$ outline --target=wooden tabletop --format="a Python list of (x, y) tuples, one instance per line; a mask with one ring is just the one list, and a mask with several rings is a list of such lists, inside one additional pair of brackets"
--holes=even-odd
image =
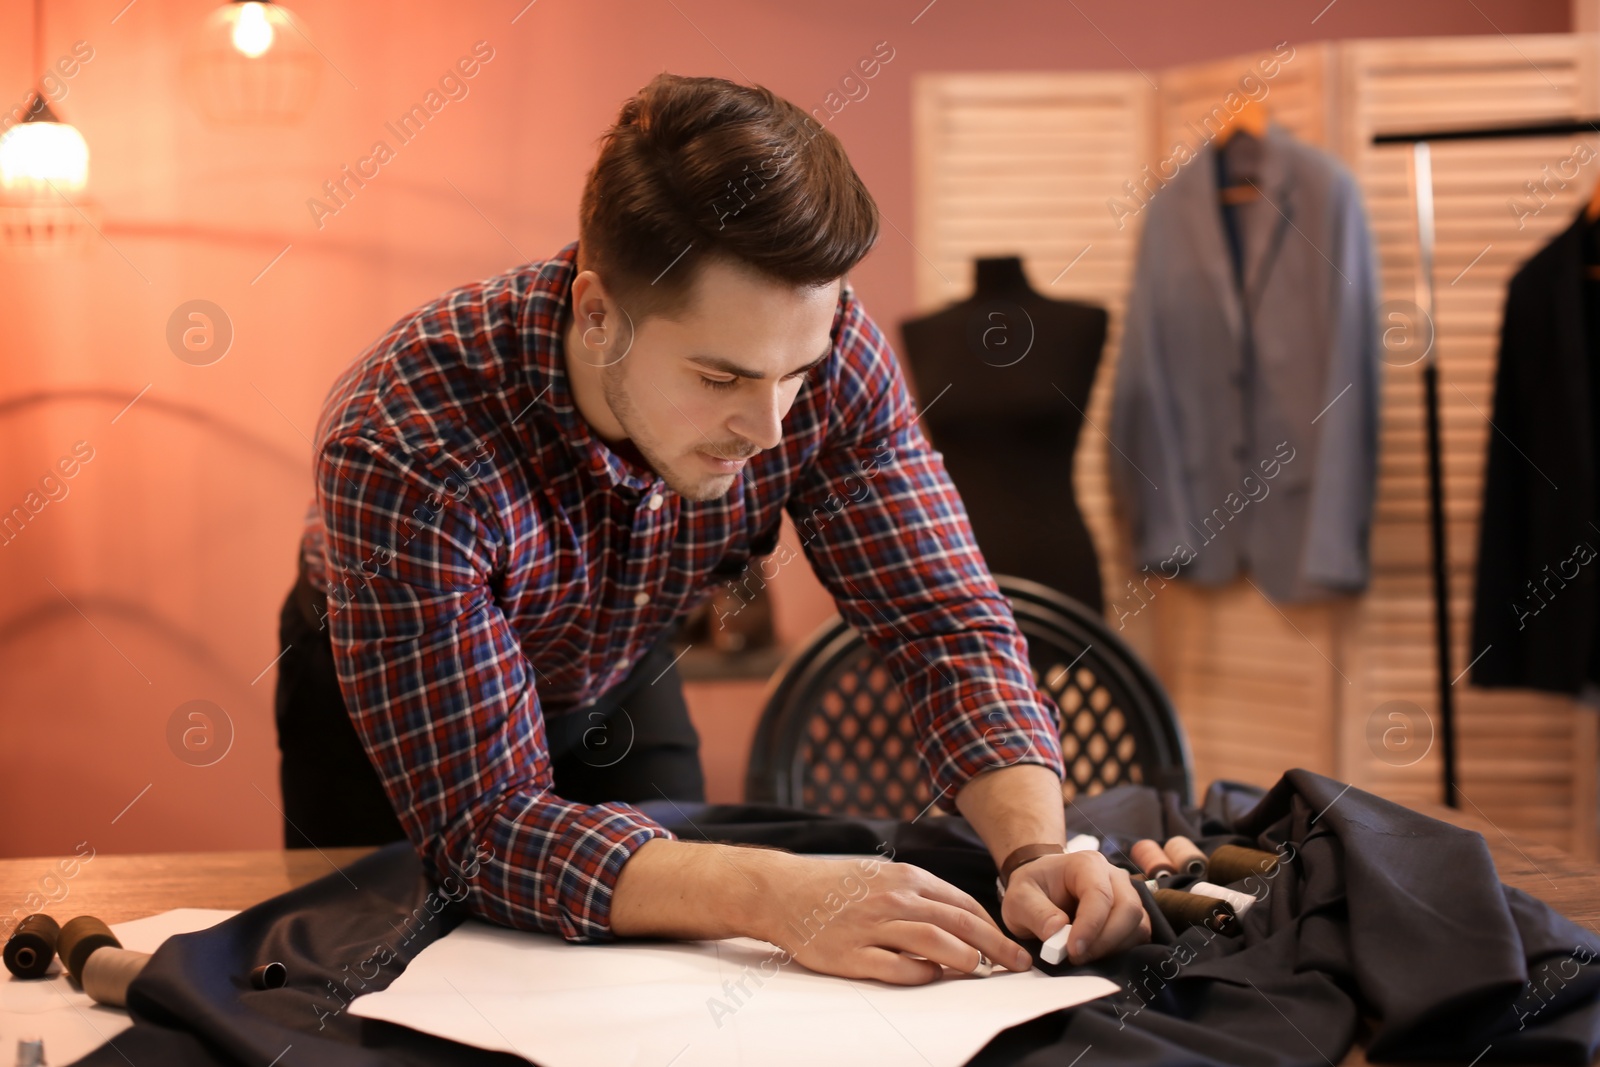
[(0, 898), (7, 910), (0, 914), (0, 936), (9, 936), (15, 920), (32, 910), (48, 912), (63, 922), (79, 914), (92, 914), (111, 925), (181, 907), (240, 910), (327, 875), (374, 850), (367, 848), (98, 855), (80, 864), (71, 878), (63, 876), (58, 858), (0, 860)]
[[(112, 924), (180, 907), (242, 909), (331, 873), (369, 853), (371, 848), (124, 855), (99, 855), (79, 866), (72, 878), (61, 878), (57, 858), (0, 860), (0, 900), (25, 915), (30, 894), (48, 902), (42, 909), (63, 917), (91, 913)], [(1562, 914), (1591, 929), (1600, 931), (1600, 866), (1580, 861), (1555, 847), (1514, 839), (1481, 817), (1439, 806), (1417, 805), (1419, 812), (1483, 833), (1502, 881), (1546, 902)], [(1342, 1062), (1341, 1067), (1365, 1067), (1367, 1060), (1358, 1046)], [(12, 914), (0, 912), (0, 934), (10, 933)]]

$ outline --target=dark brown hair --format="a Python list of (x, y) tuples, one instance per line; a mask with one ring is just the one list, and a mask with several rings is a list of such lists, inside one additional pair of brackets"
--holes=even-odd
[(842, 276), (865, 256), (878, 236), (878, 208), (837, 139), (796, 106), (761, 86), (743, 86), (724, 79), (661, 73), (622, 106), (617, 121), (603, 137), (598, 159), (589, 173), (581, 201), (578, 268), (594, 270), (636, 323), (652, 314), (672, 316), (686, 307), (700, 267), (710, 256), (734, 261), (774, 280), (796, 286), (819, 286)]

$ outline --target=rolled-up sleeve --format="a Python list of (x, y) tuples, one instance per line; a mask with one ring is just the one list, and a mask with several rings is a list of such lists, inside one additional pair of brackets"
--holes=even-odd
[(988, 769), (1020, 763), (1038, 763), (1064, 774), (1054, 710), (1033, 680), (1022, 635), (975, 542), (965, 510), (940, 456), (925, 438), (893, 350), (846, 283), (835, 358), (830, 360), (823, 384), (831, 393), (830, 423), (819, 451), (798, 479), (788, 507), (808, 559), (846, 619), (883, 659), (907, 700), (919, 750), (930, 771), (937, 805), (955, 813), (955, 797), (970, 779)]
[(505, 554), (504, 533), (475, 506), (468, 483), (448, 477), (448, 461), (422, 458), (383, 431), (333, 438), (320, 450), (316, 466), (317, 499), (326, 533), (328, 620), (340, 687), (358, 733), (408, 838), (436, 879), (474, 869), (465, 903), (472, 914), (502, 925), (557, 934), (572, 942), (611, 940), (610, 907), (616, 878), (632, 853), (651, 838), (675, 836), (629, 803), (582, 804), (557, 797), (534, 672), (491, 589), (497, 561)]

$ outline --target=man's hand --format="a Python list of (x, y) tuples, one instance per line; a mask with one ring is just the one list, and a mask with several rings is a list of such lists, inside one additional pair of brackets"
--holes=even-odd
[[(1001, 908), (1002, 918), (1011, 932), (1046, 939), (1069, 921), (1073, 924), (1067, 959), (1076, 965), (1149, 940), (1150, 922), (1127, 873), (1115, 867), (1098, 853), (1079, 852), (1066, 855), (1048, 855), (1017, 867), (1010, 878)], [(1037, 763), (1019, 763), (978, 774), (956, 796), (956, 806), (989, 846), (998, 866), (1018, 845), (1066, 841), (1062, 783), (1053, 770)]]
[(979, 966), (980, 953), (995, 965), (1026, 972), (1033, 965), (1027, 950), (1005, 935), (973, 897), (920, 867), (868, 857), (855, 860), (835, 860), (785, 854), (775, 859), (767, 902), (757, 919), (756, 936), (778, 946), (809, 970), (851, 978), (871, 978), (902, 985), (922, 985), (940, 978), (943, 966), (969, 973)]
[(1067, 945), (1068, 961), (1076, 965), (1150, 941), (1150, 920), (1127, 872), (1109, 863), (1101, 853), (1084, 851), (1061, 855), (1048, 855), (1021, 865), (1011, 874), (1001, 906), (1002, 918), (1013, 934), (1034, 936), (1043, 941), (1071, 922), (1073, 928)]

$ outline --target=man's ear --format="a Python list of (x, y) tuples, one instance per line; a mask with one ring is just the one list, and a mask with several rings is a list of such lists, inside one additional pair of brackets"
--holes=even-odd
[(585, 328), (595, 325), (604, 319), (611, 308), (611, 296), (597, 273), (592, 270), (581, 270), (574, 278), (572, 285), (572, 303), (574, 318)]
[(620, 361), (631, 350), (637, 327), (629, 314), (594, 270), (583, 270), (576, 275), (572, 283), (572, 299), (573, 317), (578, 326), (581, 343), (589, 354), (582, 357), (592, 365), (609, 365)]

